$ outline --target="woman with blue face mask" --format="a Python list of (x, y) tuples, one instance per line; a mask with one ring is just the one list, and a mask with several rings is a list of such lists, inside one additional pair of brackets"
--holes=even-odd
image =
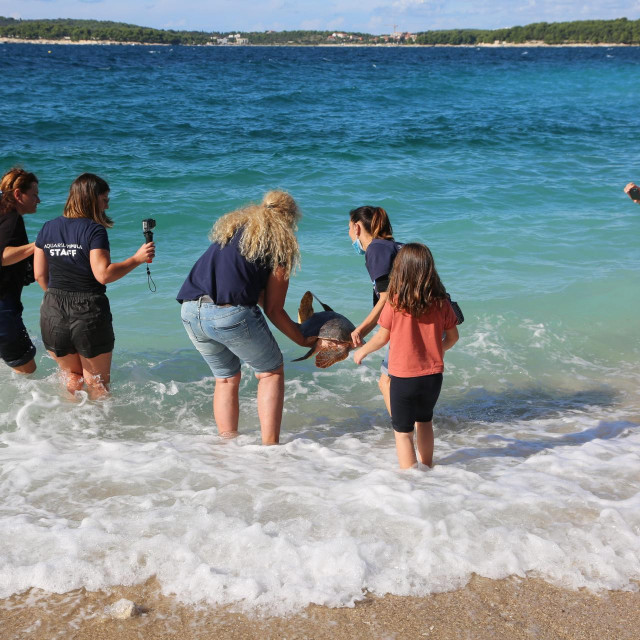
[[(349, 234), (354, 250), (360, 255), (364, 255), (366, 267), (373, 285), (373, 309), (351, 334), (353, 346), (357, 347), (363, 345), (363, 338), (371, 332), (376, 326), (387, 299), (387, 290), (392, 266), (396, 256), (402, 245), (394, 240), (391, 223), (385, 210), (381, 207), (363, 206), (350, 211)], [(379, 381), (379, 386), (387, 408), (390, 414), (390, 403), (389, 396), (390, 380), (388, 374), (388, 352), (381, 367), (381, 375)]]

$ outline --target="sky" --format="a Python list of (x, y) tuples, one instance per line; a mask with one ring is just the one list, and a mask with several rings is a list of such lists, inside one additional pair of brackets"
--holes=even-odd
[(395, 30), (408, 32), (455, 28), (499, 28), (544, 21), (551, 22), (591, 19), (640, 18), (640, 0), (389, 0), (79, 0), (0, 0), (0, 16), (26, 19), (47, 18), (75, 18), (109, 20), (163, 29), (214, 31), (315, 30), (357, 31), (375, 34), (389, 33)]

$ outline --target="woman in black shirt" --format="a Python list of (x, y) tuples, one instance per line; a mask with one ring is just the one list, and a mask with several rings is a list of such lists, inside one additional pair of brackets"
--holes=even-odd
[(36, 352), (22, 319), (23, 306), (21, 302), (21, 294), (24, 285), (33, 282), (32, 258), (34, 250), (34, 243), (30, 243), (27, 236), (23, 218), (25, 214), (35, 213), (40, 200), (38, 196), (38, 181), (35, 175), (19, 168), (13, 168), (4, 174), (0, 182), (0, 358), (17, 373), (26, 374), (33, 373), (36, 368), (34, 357)]

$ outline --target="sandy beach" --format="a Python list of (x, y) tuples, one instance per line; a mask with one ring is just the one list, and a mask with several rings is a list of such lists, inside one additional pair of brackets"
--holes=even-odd
[[(556, 640), (632, 640), (638, 637), (640, 625), (640, 592), (605, 592), (600, 594), (562, 589), (535, 578), (524, 579), (514, 578), (496, 581), (476, 576), (461, 590), (422, 597), (367, 596), (352, 608), (330, 608), (312, 605), (300, 613), (284, 618), (242, 613), (228, 608), (189, 607), (161, 594), (159, 585), (154, 579), (141, 586), (115, 588), (108, 593), (80, 590), (60, 595), (34, 590), (0, 601), (0, 638), (8, 640), (52, 640), (59, 637), (68, 640), (150, 640), (176, 638), (191, 640), (278, 638), (394, 639), (433, 638), (440, 640), (517, 640), (521, 639)], [(138, 614), (126, 620), (114, 619), (108, 615), (108, 607), (123, 597), (137, 603)]]

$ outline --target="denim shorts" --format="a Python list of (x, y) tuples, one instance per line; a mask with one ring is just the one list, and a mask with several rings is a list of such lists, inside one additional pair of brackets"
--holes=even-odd
[(283, 357), (279, 347), (269, 328), (261, 311), (258, 306), (218, 306), (214, 304), (197, 301), (186, 301), (182, 303), (181, 316), (187, 334), (208, 365), (216, 378), (230, 378), (239, 373), (242, 361), (250, 366), (258, 373), (271, 372), (282, 366)]
[(18, 300), (8, 296), (0, 300), (0, 357), (9, 367), (19, 367), (29, 362), (35, 357), (36, 349), (31, 340), (22, 319), (23, 304)]

